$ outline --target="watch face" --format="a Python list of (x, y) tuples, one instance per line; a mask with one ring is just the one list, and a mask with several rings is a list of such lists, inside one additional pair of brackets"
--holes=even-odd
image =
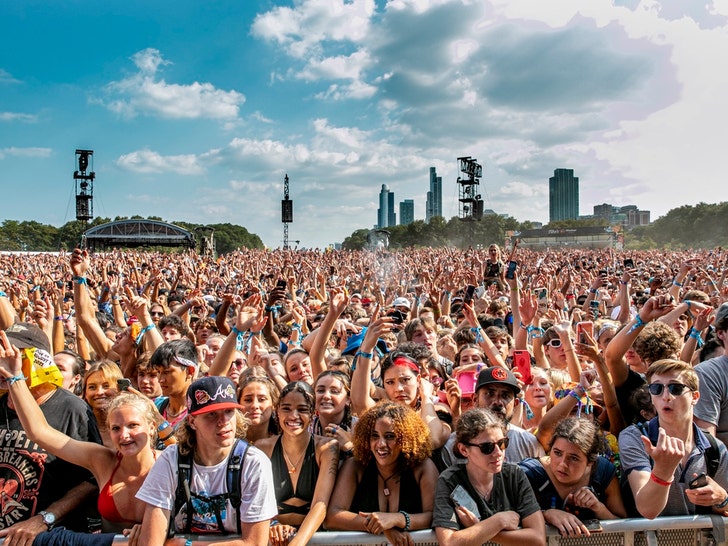
[(42, 511), (40, 513), (44, 522), (47, 526), (52, 527), (55, 523), (56, 519), (54, 514), (48, 512)]

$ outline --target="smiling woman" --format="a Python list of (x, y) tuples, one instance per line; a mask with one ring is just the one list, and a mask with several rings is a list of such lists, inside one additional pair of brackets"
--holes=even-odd
[(374, 534), (384, 534), (389, 543), (396, 544), (408, 541), (408, 531), (429, 528), (432, 519), (433, 499), (432, 493), (437, 480), (437, 470), (430, 457), (431, 447), (428, 429), (416, 412), (401, 403), (383, 401), (366, 411), (361, 417), (354, 430), (354, 457), (345, 461), (340, 471), (326, 520), (326, 529), (335, 530), (364, 531)]
[(270, 526), (270, 541), (274, 546), (288, 544), (306, 544), (323, 522), (334, 485), (338, 466), (338, 443), (334, 439), (311, 434), (310, 429), (314, 408), (314, 394), (310, 385), (303, 381), (293, 381), (282, 390), (275, 414), (283, 434), (258, 441), (256, 445), (271, 458), (278, 511), (278, 524)]

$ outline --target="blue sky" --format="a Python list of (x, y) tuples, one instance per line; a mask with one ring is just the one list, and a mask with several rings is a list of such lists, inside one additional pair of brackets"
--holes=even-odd
[(203, 224), (229, 222), (243, 225), (271, 247), (281, 246), (280, 204), (284, 174), (288, 173), (295, 214), (288, 237), (308, 247), (324, 247), (376, 222), (378, 191), (385, 182), (397, 200), (415, 199), (415, 218), (424, 218), (430, 165), (443, 177), (443, 214), (448, 218), (457, 214), (457, 156), (473, 156), (484, 165), (483, 192), (487, 208), (525, 220), (548, 221), (548, 179), (556, 168), (573, 168), (580, 179), (580, 213), (589, 214), (601, 202), (651, 209), (653, 219), (680, 205), (728, 200), (724, 158), (728, 117), (728, 0), (696, 1), (470, 0), (269, 0), (113, 2), (27, 0), (0, 3), (0, 179), (5, 193), (0, 205), (1, 219), (33, 220), (58, 226), (75, 219), (74, 150), (94, 149), (95, 216), (154, 216)]

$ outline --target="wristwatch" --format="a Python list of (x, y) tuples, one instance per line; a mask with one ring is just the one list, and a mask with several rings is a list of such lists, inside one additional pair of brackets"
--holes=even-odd
[(50, 531), (54, 526), (56, 522), (56, 517), (53, 513), (45, 511), (39, 511), (37, 514), (41, 516), (44, 523), (48, 528)]

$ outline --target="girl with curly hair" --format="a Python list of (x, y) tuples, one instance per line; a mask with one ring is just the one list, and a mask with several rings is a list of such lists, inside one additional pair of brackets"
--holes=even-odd
[(438, 475), (435, 465), (429, 457), (431, 453), (429, 431), (418, 414), (406, 405), (390, 401), (382, 401), (363, 413), (354, 429), (353, 444), (354, 457), (345, 461), (340, 470), (325, 523), (328, 530), (363, 531), (379, 535), (383, 533), (390, 544), (412, 543), (407, 531), (430, 528), (434, 499), (432, 495)]

